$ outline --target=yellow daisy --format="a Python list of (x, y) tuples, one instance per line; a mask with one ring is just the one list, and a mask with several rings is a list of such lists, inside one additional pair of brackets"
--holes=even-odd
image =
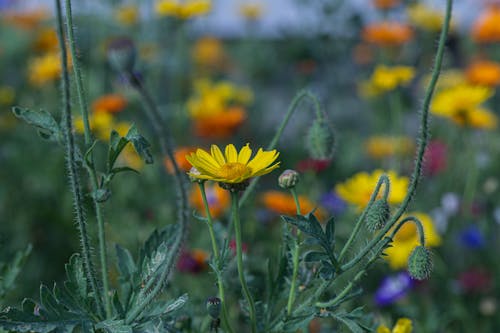
[(396, 323), (392, 330), (392, 332), (387, 326), (383, 325), (382, 325), (377, 328), (377, 333), (410, 333), (413, 331), (413, 327), (412, 322), (410, 319), (406, 318), (400, 318)]
[(234, 184), (241, 183), (250, 178), (266, 174), (279, 167), (280, 162), (272, 164), (280, 154), (275, 150), (269, 151), (264, 151), (261, 147), (255, 156), (251, 160), (252, 151), (247, 143), (238, 153), (233, 143), (225, 147), (224, 155), (218, 146), (212, 144), (210, 153), (198, 148), (197, 151), (185, 157), (198, 172), (191, 171), (189, 175), (194, 178)]

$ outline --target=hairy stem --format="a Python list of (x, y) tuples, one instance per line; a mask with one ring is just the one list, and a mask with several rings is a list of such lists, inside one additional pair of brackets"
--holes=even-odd
[[(295, 96), (291, 102), (289, 106), (286, 114), (273, 138), (267, 148), (267, 150), (271, 150), (275, 148), (285, 129), (288, 123), (298, 106), (301, 101), (305, 98), (307, 98), (311, 100), (314, 106), (316, 118), (321, 119), (325, 117), (324, 113), (322, 111), (318, 100), (312, 93), (307, 90), (300, 90)], [(242, 196), (240, 200), (240, 207), (248, 198), (255, 188), (257, 184), (260, 177), (256, 177), (250, 184), (245, 191)]]
[(251, 329), (252, 333), (256, 333), (256, 313), (254, 301), (250, 292), (245, 278), (244, 271), (242, 255), (242, 250), (241, 227), (239, 213), (239, 202), (238, 193), (231, 191), (232, 215), (234, 223), (235, 231), (238, 273), (241, 286), (246, 299), (248, 303), (251, 325)]
[(366, 255), (384, 236), (405, 212), (415, 193), (418, 185), (421, 179), (421, 175), (423, 162), (423, 158), (429, 139), (429, 108), (441, 68), (444, 52), (445, 44), (450, 22), (453, 0), (447, 0), (446, 11), (435, 60), (435, 65), (432, 73), (432, 77), (426, 92), (424, 99), (421, 116), (421, 123), (419, 137), (419, 144), (414, 169), (408, 191), (400, 207), (388, 222), (384, 228), (380, 230), (378, 236), (371, 240), (361, 252), (356, 255), (357, 256), (340, 268), (344, 271), (352, 268), (363, 259)]
[(63, 104), (62, 113), (64, 134), (64, 138), (66, 150), (67, 168), (69, 176), (71, 190), (73, 194), (76, 219), (80, 238), (82, 255), (87, 281), (94, 296), (97, 307), (102, 316), (104, 317), (102, 299), (99, 295), (99, 290), (97, 286), (96, 275), (91, 253), (90, 241), (88, 236), (85, 212), (83, 206), (83, 198), (76, 159), (76, 149), (73, 131), (70, 96), (70, 89), (67, 53), (63, 29), (62, 11), (61, 0), (56, 0), (56, 10), (57, 16), (58, 36), (61, 53)]
[[(292, 307), (295, 300), (295, 296), (296, 290), (299, 261), (300, 248), (299, 243), (300, 245), (300, 230), (297, 229), (296, 239), (295, 239), (293, 252), (292, 254), (293, 268), (291, 285), (288, 298), (287, 307), (287, 315), (290, 315), (292, 311)], [(300, 204), (295, 188), (291, 188), (290, 191), (294, 199), (296, 207), (297, 215), (301, 214)]]
[[(87, 101), (84, 94), (83, 83), (80, 66), (76, 49), (76, 44), (74, 34), (74, 29), (71, 4), (71, 0), (65, 0), (66, 12), (66, 25), (68, 41), (71, 53), (76, 87), (81, 114), (84, 126), (84, 136), (87, 149), (91, 147), (93, 139), (90, 125)], [(98, 228), (99, 251), (100, 259), (101, 276), (103, 287), (103, 296), (105, 305), (106, 317), (111, 317), (111, 301), (109, 291), (109, 284), (107, 262), (107, 250), (104, 226), (104, 220), (101, 205), (96, 198), (93, 198), (94, 206)], [(93, 152), (88, 153), (88, 161), (84, 161), (92, 186), (94, 194), (99, 188), (97, 173), (95, 169)]]
[(171, 272), (187, 234), (189, 216), (187, 195), (184, 177), (175, 159), (174, 152), (174, 148), (170, 134), (161, 115), (158, 110), (155, 103), (149, 93), (138, 78), (132, 73), (125, 73), (133, 87), (139, 92), (143, 104), (145, 113), (154, 130), (155, 134), (159, 139), (161, 153), (169, 159), (174, 169), (174, 177), (176, 185), (178, 198), (178, 218), (179, 228), (174, 243), (172, 244), (171, 251), (159, 280), (152, 290), (145, 289), (142, 299), (130, 312), (126, 317), (126, 323), (129, 324), (140, 315), (147, 305), (158, 295), (169, 278)]
[[(205, 209), (207, 219), (207, 223), (211, 240), (212, 246), (213, 255), (217, 266), (219, 267), (221, 266), (218, 246), (217, 242), (213, 228), (213, 220), (210, 211), (205, 189), (204, 182), (200, 182), (198, 183), (202, 197)], [(222, 302), (223, 322), (224, 327), (228, 332), (233, 333), (233, 330), (230, 324), (228, 315), (226, 302), (225, 297), (224, 286), (221, 272), (216, 272), (217, 278), (217, 283), (219, 292), (219, 296)]]

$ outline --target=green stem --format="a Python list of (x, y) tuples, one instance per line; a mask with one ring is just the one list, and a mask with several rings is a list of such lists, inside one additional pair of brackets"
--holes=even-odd
[[(198, 182), (204, 205), (207, 219), (207, 223), (211, 240), (213, 254), (217, 267), (220, 268), (221, 264), (219, 255), (219, 251), (218, 247), (217, 242), (213, 228), (213, 220), (210, 211), (205, 189), (204, 182)], [(233, 330), (229, 322), (229, 317), (228, 315), (225, 297), (224, 286), (221, 272), (215, 272), (217, 276), (217, 281), (219, 292), (219, 296), (222, 302), (223, 322), (225, 329), (229, 332), (233, 333)]]
[(159, 138), (160, 147), (162, 155), (168, 157), (174, 169), (174, 178), (176, 183), (179, 207), (178, 212), (179, 229), (176, 238), (171, 247), (171, 251), (164, 266), (165, 267), (156, 284), (152, 290), (149, 288), (144, 288), (141, 292), (140, 302), (127, 314), (125, 322), (128, 324), (132, 323), (161, 291), (163, 287), (168, 280), (176, 259), (177, 259), (182, 244), (187, 236), (189, 216), (188, 204), (186, 187), (183, 174), (180, 169), (174, 155), (174, 147), (171, 137), (170, 132), (165, 125), (165, 123), (152, 98), (140, 80), (135, 77), (132, 73), (126, 73), (133, 87), (139, 92), (144, 108), (145, 113), (149, 120), (157, 137)]
[(383, 174), (380, 177), (367, 205), (358, 219), (353, 230), (350, 235), (348, 240), (342, 249), (338, 258), (339, 263), (340, 262), (352, 244), (358, 234), (362, 224), (365, 218), (368, 211), (376, 199), (380, 191), (381, 185), (384, 184), (384, 191), (383, 196), (384, 200), (388, 200), (388, 197), (390, 189), (390, 181), (387, 175)]
[(473, 139), (470, 134), (472, 134), (472, 130), (463, 133), (463, 137), (467, 139), (465, 145), (468, 151), (465, 155), (466, 159), (464, 166), (467, 166), (466, 175), (466, 181), (463, 194), (463, 206), (465, 209), (465, 213), (467, 216), (471, 214), (474, 198), (476, 190), (479, 173), (479, 169), (477, 163), (476, 154), (476, 150), (471, 144)]
[[(306, 90), (300, 90), (295, 96), (291, 102), (289, 106), (286, 114), (273, 138), (267, 148), (267, 150), (271, 150), (275, 148), (285, 129), (291, 117), (297, 108), (302, 99), (309, 98), (312, 102), (314, 106), (316, 117), (317, 119), (321, 119), (325, 116), (320, 106), (318, 99), (310, 92)], [(256, 177), (250, 184), (245, 191), (242, 196), (240, 200), (240, 207), (248, 198), (255, 188), (257, 184), (260, 177)]]
[[(300, 230), (297, 229), (297, 234), (292, 255), (293, 267), (291, 286), (289, 293), (287, 305), (287, 315), (290, 315), (292, 311), (292, 307), (295, 300), (295, 296), (296, 290), (297, 280), (299, 261), (299, 255), (300, 245), (299, 247), (300, 239)], [(295, 188), (291, 188), (290, 191), (294, 199), (296, 207), (297, 215), (301, 214), (300, 204)]]
[[(85, 144), (88, 149), (91, 145), (93, 140), (90, 126), (88, 108), (87, 102), (84, 93), (83, 83), (78, 56), (76, 50), (76, 46), (71, 5), (71, 0), (66, 0), (66, 24), (68, 40), (70, 48), (74, 71), (76, 88), (80, 107), (81, 114), (84, 126), (84, 132)], [(103, 285), (103, 296), (105, 304), (106, 317), (108, 318), (112, 315), (111, 306), (111, 301), (109, 291), (109, 285), (107, 263), (107, 251), (104, 226), (104, 221), (100, 203), (94, 197), (94, 206), (98, 228), (99, 249), (101, 269), (101, 277)], [(89, 155), (89, 160), (86, 167), (92, 184), (93, 192), (97, 191), (99, 187), (97, 176), (94, 164), (94, 156), (92, 151)]]
[(234, 223), (235, 231), (238, 273), (243, 292), (248, 303), (249, 308), (251, 325), (251, 329), (252, 333), (256, 333), (256, 313), (254, 301), (250, 292), (244, 275), (244, 271), (242, 255), (242, 248), (241, 229), (239, 211), (239, 203), (238, 192), (231, 191), (232, 213)]
[(392, 226), (396, 223), (406, 210), (416, 192), (417, 187), (421, 179), (423, 156), (429, 140), (429, 108), (441, 68), (444, 52), (445, 44), (451, 18), (452, 4), (453, 0), (447, 0), (446, 12), (441, 33), (434, 67), (431, 80), (425, 95), (422, 109), (421, 122), (419, 137), (420, 138), (415, 165), (408, 191), (401, 205), (395, 214), (391, 218), (383, 229), (379, 232), (378, 236), (371, 240), (359, 254), (349, 262), (341, 267), (342, 271), (347, 270), (353, 267), (364, 258), (369, 251), (377, 244)]
[(76, 219), (79, 232), (82, 251), (82, 255), (86, 277), (96, 302), (99, 311), (104, 318), (102, 299), (99, 295), (99, 290), (97, 286), (96, 275), (91, 253), (90, 241), (87, 230), (87, 225), (85, 213), (83, 206), (83, 196), (80, 181), (78, 175), (78, 168), (76, 160), (76, 152), (71, 112), (70, 91), (69, 72), (67, 64), (67, 53), (63, 29), (62, 8), (60, 0), (56, 0), (56, 8), (57, 16), (59, 45), (61, 50), (62, 78), (63, 103), (62, 114), (63, 121), (64, 139), (66, 148), (67, 160), (67, 167), (69, 175), (71, 190), (73, 194)]

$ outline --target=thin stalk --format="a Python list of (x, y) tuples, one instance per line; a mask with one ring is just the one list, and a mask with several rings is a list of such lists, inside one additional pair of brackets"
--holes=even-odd
[(61, 82), (63, 95), (63, 106), (62, 111), (64, 138), (65, 146), (66, 150), (67, 168), (69, 176), (70, 185), (74, 200), (75, 216), (80, 237), (80, 243), (85, 272), (87, 281), (94, 296), (99, 311), (104, 318), (102, 299), (99, 294), (99, 290), (97, 286), (96, 275), (91, 253), (90, 240), (87, 230), (87, 225), (85, 213), (83, 206), (83, 198), (76, 159), (76, 152), (71, 111), (70, 90), (69, 72), (67, 64), (68, 60), (63, 28), (62, 9), (61, 0), (55, 0), (56, 9), (59, 45), (61, 50), (62, 78)]
[[(267, 148), (267, 150), (271, 150), (275, 148), (285, 129), (291, 117), (297, 108), (300, 102), (305, 98), (309, 98), (312, 102), (314, 106), (316, 118), (321, 119), (325, 116), (321, 109), (320, 105), (316, 97), (312, 93), (307, 90), (300, 90), (295, 96), (291, 102), (288, 108), (287, 112), (280, 125), (278, 129)], [(244, 192), (240, 200), (240, 207), (248, 198), (255, 188), (260, 178), (256, 176)]]
[(383, 198), (387, 201), (390, 189), (390, 183), (389, 179), (387, 175), (383, 174), (379, 179), (367, 205), (358, 219), (353, 230), (350, 235), (348, 240), (342, 249), (338, 258), (339, 263), (340, 262), (355, 239), (358, 234), (362, 224), (365, 218), (368, 211), (376, 199), (380, 191), (381, 185), (384, 184), (384, 189)]
[(153, 289), (145, 288), (140, 302), (127, 314), (125, 322), (129, 324), (135, 320), (142, 312), (145, 308), (161, 291), (169, 277), (172, 270), (173, 264), (177, 258), (182, 244), (187, 236), (189, 216), (187, 195), (184, 176), (179, 167), (174, 155), (174, 148), (170, 134), (152, 98), (140, 80), (135, 77), (132, 73), (126, 73), (133, 87), (139, 92), (145, 113), (156, 135), (159, 139), (161, 153), (169, 159), (174, 169), (174, 177), (177, 189), (178, 201), (178, 213), (179, 227), (176, 238), (171, 248), (171, 252), (165, 264), (165, 268)]
[[(66, 24), (68, 41), (71, 53), (76, 87), (80, 108), (81, 115), (83, 120), (85, 144), (88, 149), (91, 146), (93, 139), (90, 127), (88, 108), (87, 102), (84, 93), (83, 83), (80, 66), (76, 50), (76, 46), (71, 5), (71, 0), (65, 0), (66, 10)], [(105, 305), (106, 317), (108, 318), (112, 315), (109, 288), (107, 257), (107, 250), (104, 226), (104, 219), (100, 203), (94, 198), (94, 206), (98, 228), (98, 233), (101, 276), (103, 287), (103, 296)], [(89, 155), (89, 160), (86, 164), (86, 168), (90, 178), (94, 193), (99, 188), (98, 179), (94, 164), (94, 156), (92, 151)]]
[(254, 301), (250, 292), (244, 275), (244, 271), (242, 255), (242, 248), (241, 229), (239, 211), (239, 202), (238, 193), (231, 191), (232, 213), (233, 220), (235, 229), (236, 247), (237, 257), (237, 265), (239, 278), (242, 288), (243, 292), (248, 303), (250, 316), (251, 325), (251, 329), (252, 333), (256, 333), (257, 330), (256, 325), (256, 313)]
[(383, 229), (379, 232), (378, 236), (371, 240), (359, 254), (349, 262), (341, 267), (342, 271), (349, 269), (353, 267), (364, 258), (367, 253), (377, 244), (392, 226), (396, 223), (406, 210), (416, 192), (417, 187), (421, 179), (423, 158), (429, 139), (429, 108), (441, 68), (444, 52), (445, 44), (450, 22), (453, 0), (447, 0), (446, 11), (437, 51), (436, 58), (431, 80), (425, 95), (422, 109), (421, 122), (419, 137), (420, 139), (414, 169), (408, 191), (401, 205), (395, 214), (391, 218)]
[[(300, 245), (299, 247), (300, 239), (300, 230), (297, 230), (296, 238), (292, 255), (293, 268), (291, 286), (289, 293), (287, 305), (287, 315), (290, 315), (292, 311), (292, 307), (295, 300), (295, 296), (296, 290), (299, 261), (299, 255)], [(295, 188), (291, 188), (290, 191), (294, 199), (296, 207), (297, 215), (301, 214), (300, 204)]]
[[(217, 266), (220, 266), (220, 262), (219, 251), (215, 235), (213, 228), (213, 220), (210, 211), (205, 189), (204, 182), (198, 182), (204, 205), (207, 219), (207, 223), (211, 240), (212, 246), (213, 255)], [(229, 322), (229, 320), (226, 303), (225, 297), (224, 286), (222, 276), (219, 272), (216, 272), (217, 278), (217, 283), (219, 292), (219, 296), (221, 300), (222, 304), (223, 320), (224, 327), (228, 332), (233, 333), (233, 330)]]

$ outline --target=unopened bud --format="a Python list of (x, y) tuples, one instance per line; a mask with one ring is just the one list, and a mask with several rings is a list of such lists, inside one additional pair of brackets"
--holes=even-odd
[(279, 176), (278, 180), (279, 186), (285, 189), (289, 189), (294, 188), (299, 181), (299, 174), (296, 170), (287, 169)]
[(215, 319), (219, 318), (220, 313), (221, 309), (221, 300), (217, 297), (209, 297), (206, 302), (206, 307), (207, 311), (211, 318), (215, 320)]
[(428, 278), (431, 274), (433, 265), (430, 251), (424, 246), (421, 245), (414, 248), (408, 260), (408, 271), (411, 277), (418, 280), (423, 280)]
[(308, 151), (310, 155), (313, 159), (322, 160), (328, 160), (333, 157), (335, 140), (334, 133), (332, 128), (326, 119), (315, 119), (309, 130), (307, 134), (306, 140), (306, 146)]
[(366, 220), (366, 227), (370, 232), (374, 232), (383, 228), (390, 217), (390, 208), (388, 202), (384, 199), (378, 199), (372, 204), (367, 213)]
[(107, 48), (107, 54), (108, 60), (110, 64), (115, 70), (119, 72), (132, 73), (134, 68), (137, 52), (134, 43), (131, 39), (126, 37), (116, 38), (110, 41)]

